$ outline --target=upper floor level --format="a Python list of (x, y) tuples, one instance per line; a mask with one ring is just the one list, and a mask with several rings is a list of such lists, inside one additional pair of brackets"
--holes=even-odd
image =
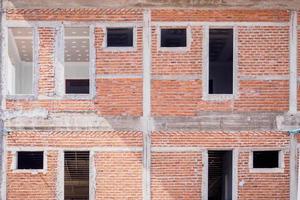
[[(2, 46), (4, 91), (5, 100), (2, 109), (11, 110), (28, 110), (36, 108), (44, 108), (50, 111), (95, 111), (102, 116), (142, 116), (144, 111), (145, 98), (151, 98), (150, 105), (151, 115), (158, 117), (163, 116), (196, 116), (206, 111), (223, 112), (288, 112), (291, 101), (291, 65), (298, 56), (293, 56), (297, 37), (300, 33), (297, 23), (300, 19), (296, 12), (285, 10), (211, 10), (189, 9), (146, 9), (133, 8), (129, 9), (7, 9), (4, 16), (3, 27), (4, 42)], [(149, 86), (145, 81), (146, 77), (150, 79)], [(293, 34), (295, 28), (298, 34)], [(300, 44), (295, 49), (300, 49)]]

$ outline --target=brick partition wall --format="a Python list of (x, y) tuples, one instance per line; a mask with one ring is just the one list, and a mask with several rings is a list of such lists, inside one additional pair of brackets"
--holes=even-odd
[(53, 96), (55, 87), (54, 75), (55, 77), (54, 68), (54, 54), (56, 31), (52, 28), (39, 28), (38, 31), (40, 44), (39, 55), (39, 95)]
[[(44, 21), (37, 26), (39, 39), (38, 52), (39, 73), (37, 98), (6, 98), (4, 104), (6, 120), (24, 121), (36, 125), (32, 127), (8, 127), (5, 139), (6, 155), (4, 164), (6, 168), (6, 199), (24, 199), (39, 200), (54, 199), (61, 200), (56, 187), (61, 181), (59, 176), (61, 153), (68, 150), (86, 150), (92, 152), (93, 163), (90, 169), (94, 170), (93, 200), (119, 199), (142, 200), (207, 200), (207, 175), (205, 171), (208, 164), (206, 154), (210, 150), (233, 151), (235, 176), (233, 182), (235, 200), (288, 200), (290, 196), (290, 138), (287, 132), (278, 130), (276, 117), (289, 111), (289, 35), (290, 10), (251, 10), (239, 9), (235, 10), (150, 8), (127, 8), (121, 9), (83, 8), (81, 9), (6, 9), (6, 18), (9, 23), (22, 23), (29, 20), (32, 24)], [(55, 64), (57, 31), (64, 23), (77, 25), (88, 24), (93, 26), (95, 56), (90, 57), (95, 60), (95, 97), (73, 99), (55, 95)], [(205, 31), (209, 27), (230, 27), (235, 29), (235, 42), (236, 97), (210, 100), (205, 99), (203, 89), (207, 81), (204, 75), (206, 71), (205, 54), (207, 50)], [(47, 171), (42, 173), (19, 173), (12, 168), (14, 153), (21, 149), (37, 149), (47, 151)], [(282, 172), (259, 173), (251, 171), (249, 164), (252, 150), (277, 150), (283, 153), (284, 168)], [(110, 49), (105, 47), (105, 29), (111, 26), (134, 27), (135, 43), (133, 48), (122, 50), (115, 48)], [(187, 48), (172, 50), (159, 48), (159, 28), (188, 28)], [(254, 118), (266, 114), (275, 115), (273, 120), (263, 120), (256, 125)], [(59, 119), (69, 123), (53, 129), (49, 123)], [(224, 118), (228, 116), (226, 123), (232, 123), (233, 130), (227, 130), (219, 116)], [(41, 109), (46, 112), (45, 116), (30, 115), (34, 109)], [(151, 49), (144, 49), (147, 45), (147, 27), (151, 35), (149, 43)], [(102, 128), (102, 124), (90, 127), (101, 120), (109, 125), (107, 129)], [(150, 91), (146, 90), (148, 85), (143, 85), (150, 76)], [(77, 126), (78, 117), (81, 113), (83, 117), (81, 124)], [(146, 21), (146, 14), (150, 9), (150, 22)], [(75, 113), (77, 117), (73, 122), (69, 114)], [(145, 73), (147, 64), (150, 64), (150, 74)], [(298, 106), (300, 102), (300, 91), (298, 86)], [(144, 100), (150, 95), (150, 105)], [(174, 124), (162, 121), (174, 119)], [(149, 57), (150, 63), (144, 63), (144, 59)], [(149, 105), (151, 116), (146, 116)], [(84, 124), (86, 119), (91, 119), (91, 123)], [(207, 119), (216, 120), (209, 124)]]
[[(201, 193), (203, 172), (201, 159), (204, 157), (200, 149), (217, 150), (233, 150), (237, 151), (237, 178), (233, 184), (238, 186), (237, 199), (282, 199), (289, 200), (289, 138), (287, 134), (282, 132), (250, 132), (229, 133), (227, 132), (154, 132), (152, 135), (152, 144), (153, 148), (161, 148), (159, 149), (174, 147), (174, 150), (164, 150), (168, 152), (154, 152), (152, 156), (152, 189), (153, 199), (202, 199)], [(249, 163), (249, 157), (251, 150), (274, 149), (283, 150), (284, 168), (284, 172), (274, 172), (266, 173), (250, 172)], [(198, 152), (187, 152), (190, 150), (178, 150), (185, 147), (199, 147)]]
[(32, 199), (41, 200), (54, 200), (56, 197), (56, 190), (57, 168), (57, 151), (48, 151), (47, 154), (48, 161), (47, 164), (48, 169), (47, 172), (43, 173), (18, 172), (12, 170), (12, 158), (14, 155), (10, 152), (8, 152), (7, 159), (7, 199), (17, 200), (21, 198), (21, 199), (28, 200)]

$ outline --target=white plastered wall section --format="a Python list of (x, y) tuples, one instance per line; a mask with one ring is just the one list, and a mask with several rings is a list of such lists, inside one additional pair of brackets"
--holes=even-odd
[(13, 36), (11, 31), (9, 28), (8, 32), (9, 36), (8, 37), (8, 47), (7, 68), (8, 74), (7, 72), (8, 80), (8, 93), (12, 95), (17, 94), (32, 94), (33, 81), (33, 77), (32, 62), (26, 62), (22, 61), (19, 54), (19, 50), (16, 44), (14, 36)]

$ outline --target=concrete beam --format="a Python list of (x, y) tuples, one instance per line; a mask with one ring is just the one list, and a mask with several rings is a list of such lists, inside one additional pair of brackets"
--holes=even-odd
[(299, 128), (300, 124), (300, 114), (293, 114), (278, 112), (253, 112), (249, 113), (245, 112), (200, 112), (197, 116), (181, 117), (157, 117), (153, 118), (149, 117), (115, 116), (100, 116), (96, 113), (91, 111), (83, 112), (49, 112), (45, 110), (38, 109), (34, 110), (9, 112), (4, 116), (5, 120), (5, 126), (7, 131), (22, 130), (47, 130), (52, 131), (56, 130), (63, 131), (83, 131), (87, 130), (104, 131), (140, 131), (144, 132), (159, 131), (209, 131), (213, 130), (228, 131), (259, 131), (274, 130), (287, 131)]

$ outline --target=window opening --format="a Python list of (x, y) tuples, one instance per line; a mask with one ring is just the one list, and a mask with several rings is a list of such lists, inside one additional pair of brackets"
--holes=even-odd
[(43, 169), (44, 155), (42, 151), (33, 152), (29, 151), (20, 151), (22, 152), (17, 152), (17, 169)]
[(34, 69), (33, 71), (34, 66), (33, 62), (34, 58), (33, 47), (33, 28), (18, 27), (18, 28), (12, 27), (14, 28), (8, 28), (8, 63), (7, 61), (8, 69), (8, 90), (9, 94), (14, 95), (20, 94), (27, 95), (33, 95), (33, 77)]
[(254, 151), (253, 154), (253, 168), (279, 168), (279, 151)]
[(209, 32), (209, 82), (208, 80), (209, 88), (209, 94), (233, 94), (233, 29), (210, 29)]
[(107, 28), (107, 47), (133, 47), (133, 28)]
[(65, 67), (64, 65), (65, 73), (65, 94), (89, 94), (90, 76), (89, 78), (90, 58), (90, 44), (89, 27), (66, 27), (64, 33), (65, 33), (64, 42), (65, 46), (64, 51), (64, 59)]
[(187, 45), (187, 39), (186, 29), (161, 29), (161, 47), (186, 47)]

